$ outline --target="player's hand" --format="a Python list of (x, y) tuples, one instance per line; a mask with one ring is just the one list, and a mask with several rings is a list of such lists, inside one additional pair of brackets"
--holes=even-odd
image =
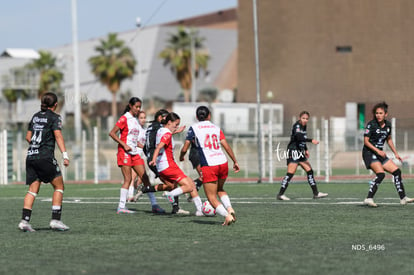
[(315, 145), (318, 145), (319, 143), (319, 141), (314, 139), (312, 139), (312, 143)]
[(233, 170), (236, 174), (237, 173), (241, 170), (240, 169), (239, 165), (236, 161), (233, 166)]
[(381, 150), (378, 150), (377, 154), (382, 157), (385, 158), (387, 157), (385, 152)]
[(132, 150), (132, 148), (130, 146), (126, 145), (125, 144), (124, 149), (127, 153), (128, 152)]
[(395, 158), (397, 159), (402, 163), (403, 163), (403, 159), (398, 155), (400, 154), (395, 154)]
[(154, 160), (151, 160), (148, 164), (152, 166), (155, 166), (156, 164)]
[(180, 127), (175, 131), (174, 130), (174, 134), (183, 132), (186, 126), (184, 125)]
[(69, 166), (69, 159), (64, 159), (63, 162), (64, 166), (67, 167)]

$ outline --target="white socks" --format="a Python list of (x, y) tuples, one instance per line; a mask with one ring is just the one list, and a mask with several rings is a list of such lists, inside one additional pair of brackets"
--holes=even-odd
[(125, 206), (128, 194), (128, 189), (121, 188), (120, 191), (120, 199), (119, 203), (118, 208), (125, 208)]

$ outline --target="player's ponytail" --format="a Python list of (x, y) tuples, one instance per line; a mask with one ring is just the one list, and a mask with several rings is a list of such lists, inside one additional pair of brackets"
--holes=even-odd
[(203, 121), (207, 120), (209, 115), (210, 115), (210, 113), (209, 109), (205, 106), (199, 106), (196, 110), (196, 116), (199, 121)]
[(129, 103), (124, 110), (123, 114), (125, 114), (125, 113), (130, 111), (131, 110), (131, 106), (135, 105), (138, 102), (142, 103), (142, 101), (137, 97), (132, 97), (129, 101)]
[(50, 108), (54, 107), (58, 100), (56, 94), (49, 92), (48, 92), (44, 94), (43, 95), (41, 99), (41, 111), (43, 111), (43, 112)]
[(169, 121), (173, 122), (180, 119), (179, 115), (173, 112), (170, 112), (166, 117), (162, 119), (161, 124), (166, 125)]

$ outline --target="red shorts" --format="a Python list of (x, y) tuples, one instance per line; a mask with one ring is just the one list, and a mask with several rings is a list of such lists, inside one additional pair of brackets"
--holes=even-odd
[(140, 156), (139, 154), (135, 155), (131, 155), (123, 151), (118, 151), (117, 158), (117, 162), (118, 166), (131, 166), (131, 167), (140, 165), (144, 165), (144, 161)]
[(160, 178), (166, 181), (173, 183), (177, 183), (181, 181), (183, 179), (187, 177), (181, 169), (177, 166), (172, 166), (174, 167), (170, 167), (160, 172), (159, 173)]
[(203, 183), (215, 182), (219, 180), (220, 179), (226, 179), (228, 176), (228, 162), (226, 162), (226, 163), (214, 166), (203, 166), (201, 167), (202, 173)]

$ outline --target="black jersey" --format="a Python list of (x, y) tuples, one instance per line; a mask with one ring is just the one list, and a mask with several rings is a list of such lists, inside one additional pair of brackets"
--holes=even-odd
[[(391, 134), (391, 123), (385, 119), (385, 123), (384, 128), (380, 126), (376, 119), (370, 121), (367, 125), (364, 133), (364, 137), (369, 137), (369, 141), (372, 145), (381, 150), (383, 150), (384, 145), (388, 138)], [(370, 150), (369, 148), (364, 145), (364, 150)]]
[(306, 142), (310, 142), (313, 140), (308, 138), (307, 139), (306, 125), (303, 126), (298, 120), (293, 126), (292, 129), (290, 141), (288, 145), (288, 149), (293, 150), (307, 151), (307, 147)]
[(151, 161), (154, 152), (156, 147), (156, 136), (157, 132), (162, 126), (161, 122), (155, 121), (146, 129), (145, 139), (146, 139), (144, 148), (143, 149), (144, 153), (149, 161)]
[(55, 143), (55, 139), (54, 130), (62, 130), (62, 121), (60, 115), (57, 114), (50, 110), (41, 111), (33, 115), (33, 116), (29, 123), (28, 127), (28, 131), (32, 131), (32, 136), (30, 142), (27, 154), (27, 159), (30, 160), (52, 158), (54, 158)]

